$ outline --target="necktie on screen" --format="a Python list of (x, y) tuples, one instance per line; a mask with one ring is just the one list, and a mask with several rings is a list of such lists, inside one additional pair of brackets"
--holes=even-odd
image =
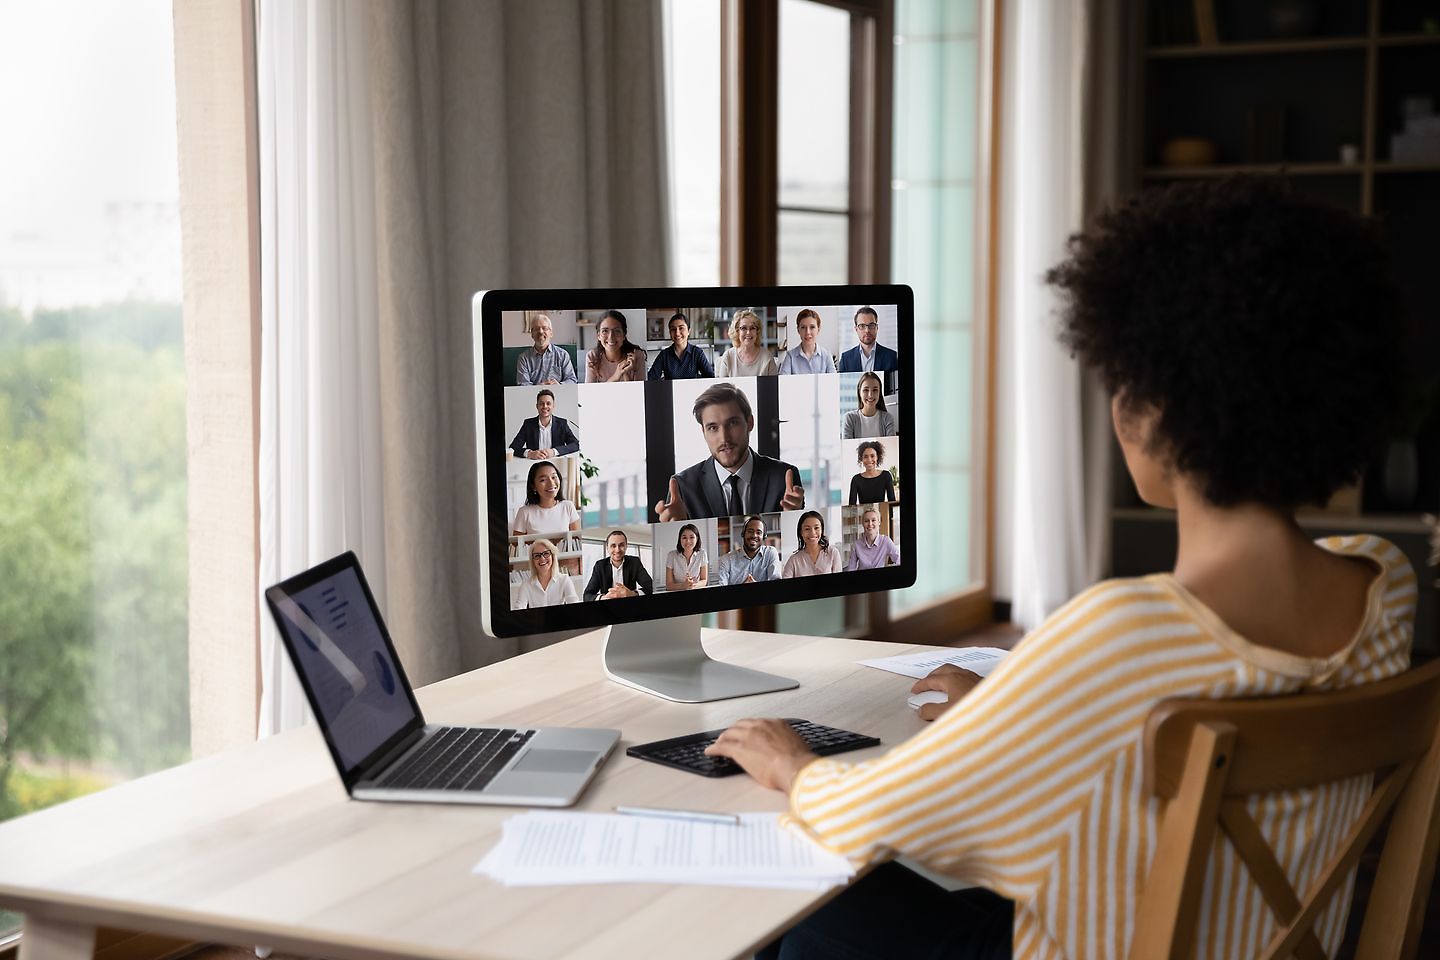
[(730, 512), (732, 516), (743, 514), (743, 507), (741, 503), (740, 481), (738, 475), (733, 474), (728, 478), (728, 482), (730, 489)]

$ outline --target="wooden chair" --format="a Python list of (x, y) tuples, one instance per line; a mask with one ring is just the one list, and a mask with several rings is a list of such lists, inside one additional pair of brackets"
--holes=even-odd
[[(1173, 700), (1160, 703), (1150, 715), (1145, 736), (1144, 783), (1147, 794), (1168, 800), (1150, 873), (1140, 899), (1130, 960), (1186, 960), (1194, 954), (1198, 907), (1217, 824), (1230, 839), (1281, 926), (1261, 956), (1269, 960), (1325, 958), (1313, 926), (1388, 813), (1393, 812), (1355, 956), (1361, 960), (1415, 957), (1437, 853), (1437, 795), (1440, 791), (1440, 660), (1388, 680), (1332, 693), (1238, 700)], [(1300, 897), (1243, 804), (1246, 796), (1324, 784), (1371, 772), (1377, 777), (1371, 797), (1338, 850)]]

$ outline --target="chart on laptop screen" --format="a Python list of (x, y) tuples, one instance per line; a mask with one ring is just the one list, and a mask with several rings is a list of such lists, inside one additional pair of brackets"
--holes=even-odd
[(487, 461), (504, 464), (508, 578), (512, 610), (648, 596), (816, 576), (837, 576), (854, 583), (835, 592), (862, 592), (875, 570), (901, 563), (900, 505), (909, 500), (913, 480), (903, 472), (898, 305), (882, 303), (702, 306), (667, 305), (554, 309), (539, 301), (528, 309), (503, 311), (503, 411), (477, 409), (477, 420), (503, 416), (504, 449), (492, 438)]

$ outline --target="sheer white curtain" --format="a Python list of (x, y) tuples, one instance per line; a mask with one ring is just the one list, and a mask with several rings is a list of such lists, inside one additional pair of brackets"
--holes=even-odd
[[(470, 300), (480, 288), (664, 285), (668, 259), (661, 25), (659, 0), (566, 0), (346, 3), (339, 0), (260, 0), (258, 31), (262, 215), (261, 582), (267, 585), (348, 547), (360, 556), (411, 682), (417, 686), (518, 652), (519, 643), (485, 637), (479, 629), (478, 536)], [(267, 617), (262, 637), (262, 735), (302, 721), (304, 705)]]
[[(385, 605), (384, 520), (379, 441), (378, 346), (374, 182), (371, 160), (369, 82), (365, 65), (368, 27), (364, 7), (339, 0), (309, 0), (304, 4), (266, 3), (259, 7), (258, 52), (261, 213), (262, 355), (260, 397), (260, 583), (266, 586), (348, 548), (358, 554), (379, 604)], [(266, 736), (301, 723), (307, 714), (304, 699), (268, 614), (261, 617), (262, 694), (258, 734)]]
[(1080, 227), (1084, 208), (1083, 97), (1087, 32), (1084, 5), (1040, 0), (1006, 0), (1002, 97), (1002, 179), (997, 406), (997, 545), (996, 594), (1011, 598), (1013, 622), (1029, 630), (1091, 581), (1093, 573), (1087, 561), (1085, 419), (1082, 414), (1083, 380), (1079, 365), (1056, 340), (1055, 298), (1042, 279), (1046, 270), (1063, 258), (1065, 239)]

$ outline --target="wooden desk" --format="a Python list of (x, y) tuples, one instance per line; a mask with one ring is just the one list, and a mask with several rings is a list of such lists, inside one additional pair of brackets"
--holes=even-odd
[[(615, 885), (507, 889), (470, 871), (498, 839), (500, 824), (518, 808), (352, 802), (347, 799), (316, 727), (309, 727), (172, 769), (0, 825), (0, 904), (27, 914), (21, 958), (89, 958), (98, 925), (238, 945), (262, 944), (307, 955), (342, 958), (633, 958), (659, 954), (719, 958), (746, 955), (820, 904), (829, 894), (701, 886)], [(417, 695), (431, 722), (617, 727), (624, 738), (575, 809), (606, 811), (623, 802), (735, 811), (782, 810), (785, 798), (742, 777), (709, 780), (625, 757), (630, 744), (725, 726), (743, 716), (795, 716), (878, 735), (886, 746), (848, 755), (861, 760), (905, 739), (923, 725), (905, 701), (911, 679), (854, 665), (854, 660), (922, 649), (872, 642), (707, 630), (706, 645), (718, 657), (801, 680), (797, 690), (692, 706), (664, 701), (603, 679), (599, 633), (592, 633), (427, 687)]]

